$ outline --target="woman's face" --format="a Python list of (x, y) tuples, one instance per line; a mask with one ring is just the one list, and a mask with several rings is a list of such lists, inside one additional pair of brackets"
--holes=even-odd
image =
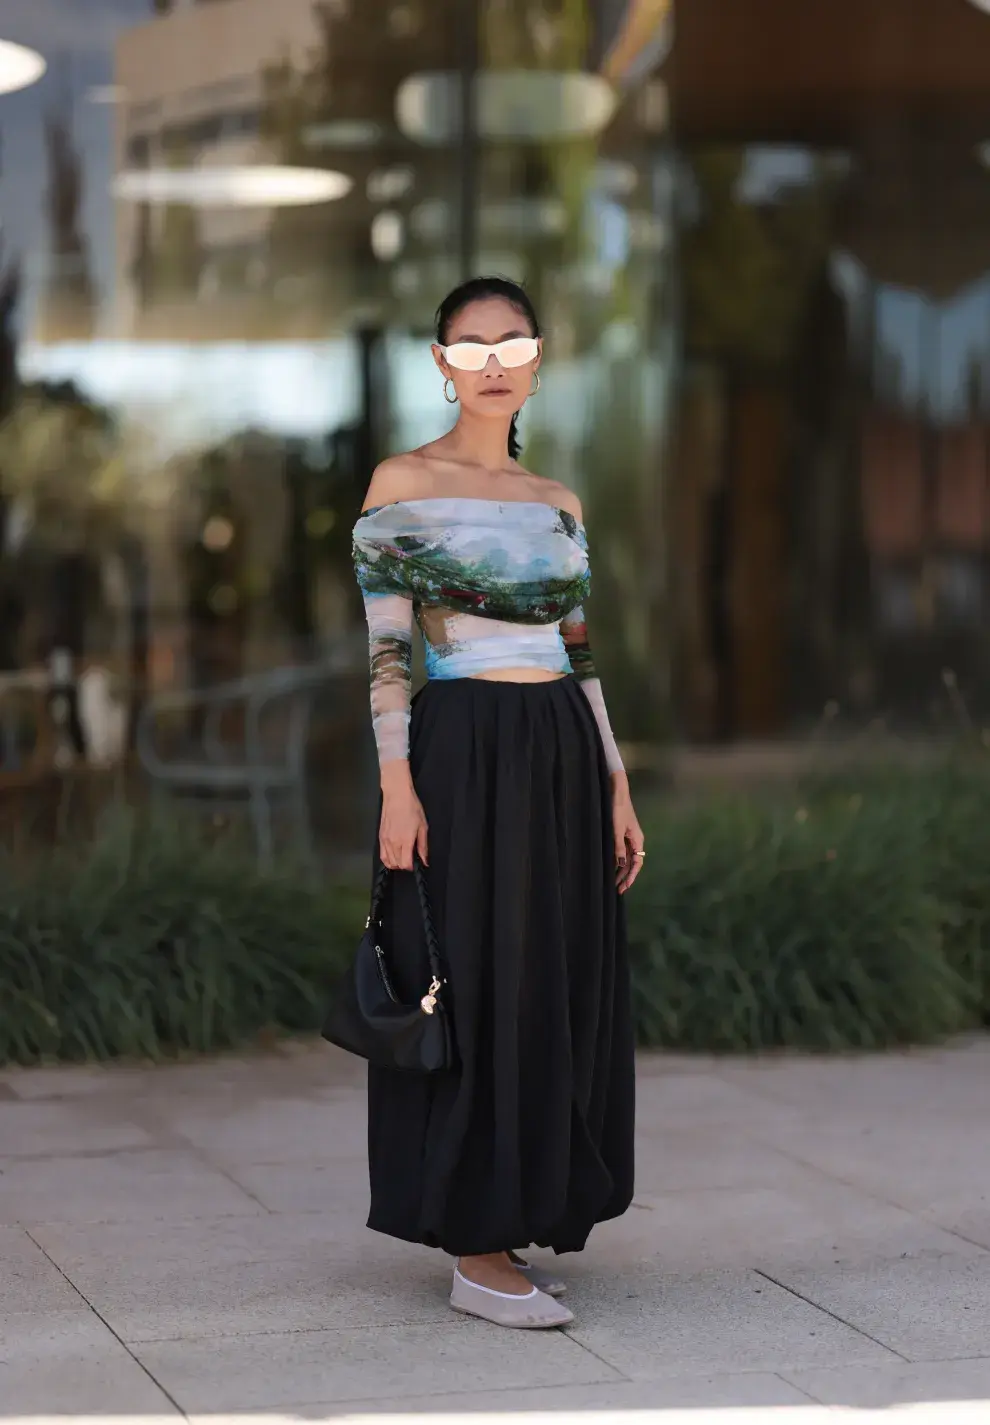
[[(445, 344), (449, 360), (444, 348), (436, 344), (432, 348), (435, 361), (443, 376), (452, 380), (462, 411), (485, 416), (510, 417), (521, 409), (532, 390), (534, 377), (542, 359), (542, 340), (534, 337), (529, 321), (523, 313), (501, 297), (474, 301), (461, 309), (449, 323)], [(485, 347), (501, 347), (501, 351), (485, 354)], [(481, 370), (464, 369), (464, 364), (481, 365)]]

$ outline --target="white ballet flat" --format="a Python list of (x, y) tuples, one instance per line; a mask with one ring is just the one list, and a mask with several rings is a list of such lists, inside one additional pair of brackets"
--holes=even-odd
[(514, 1253), (510, 1253), (510, 1260), (531, 1284), (550, 1297), (559, 1298), (567, 1292), (567, 1284), (561, 1279), (539, 1267), (529, 1263)]
[(451, 1308), (507, 1328), (524, 1329), (547, 1329), (565, 1326), (575, 1320), (572, 1312), (534, 1285), (528, 1294), (520, 1295), (500, 1292), (469, 1281), (455, 1268), (450, 1299)]

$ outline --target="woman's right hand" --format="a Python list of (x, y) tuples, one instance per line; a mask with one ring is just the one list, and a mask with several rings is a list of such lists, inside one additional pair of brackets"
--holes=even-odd
[(382, 769), (382, 783), (383, 801), (379, 833), (380, 853), (383, 864), (391, 870), (412, 870), (414, 850), (424, 865), (428, 865), (428, 826), (424, 810), (413, 785), (408, 761), (387, 762)]

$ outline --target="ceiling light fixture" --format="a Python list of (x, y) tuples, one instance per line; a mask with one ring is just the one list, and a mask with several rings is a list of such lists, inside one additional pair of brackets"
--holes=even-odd
[(11, 93), (32, 85), (46, 72), (47, 64), (42, 55), (34, 50), (11, 42), (0, 40), (0, 94)]
[(344, 197), (354, 185), (347, 175), (330, 170), (277, 165), (242, 165), (238, 166), (205, 166), (188, 169), (153, 168), (129, 170), (117, 175), (112, 184), (113, 195), (120, 200), (152, 204), (178, 204), (197, 207), (275, 207), (312, 205), (334, 201)]
[(404, 225), (401, 215), (393, 210), (386, 209), (376, 214), (371, 223), (370, 238), (373, 254), (380, 262), (393, 262), (401, 253), (404, 245)]
[[(528, 142), (562, 141), (592, 137), (604, 130), (615, 113), (618, 101), (613, 85), (599, 75), (579, 71), (563, 72), (527, 70), (484, 71), (477, 75), (475, 96), (478, 133), (483, 139)], [(443, 146), (457, 140), (462, 129), (460, 76), (439, 71), (412, 75), (397, 90), (395, 109), (398, 126), (405, 135), (424, 145)]]
[(387, 135), (383, 125), (373, 120), (354, 118), (313, 122), (304, 128), (302, 135), (303, 141), (307, 147), (317, 148), (325, 147), (351, 150), (374, 147), (382, 142)]

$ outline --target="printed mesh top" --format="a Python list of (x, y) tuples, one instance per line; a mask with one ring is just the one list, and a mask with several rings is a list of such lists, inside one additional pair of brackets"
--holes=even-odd
[(424, 638), (427, 674), (432, 679), (462, 678), (498, 669), (533, 668), (576, 675), (590, 703), (601, 734), (610, 772), (622, 767), (589, 648), (582, 605), (591, 585), (585, 528), (568, 512), (542, 503), (502, 501), (470, 497), (429, 497), (384, 505), (366, 511), (355, 525), (353, 549), (357, 578), (364, 597), (370, 640), (372, 716), (380, 763), (407, 757), (411, 698), (411, 638), (414, 617)]

